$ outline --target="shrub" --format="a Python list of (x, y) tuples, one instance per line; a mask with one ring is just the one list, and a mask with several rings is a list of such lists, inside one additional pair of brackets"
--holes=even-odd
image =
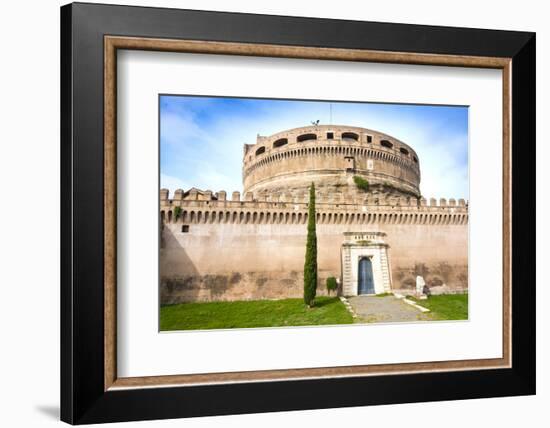
[(317, 286), (317, 248), (316, 225), (315, 194), (315, 187), (313, 182), (310, 188), (308, 217), (307, 236), (305, 261), (304, 268), (304, 302), (309, 307), (313, 307)]
[(176, 206), (174, 209), (174, 214), (176, 222), (178, 220), (182, 213), (182, 208), (180, 206)]
[(335, 277), (328, 277), (326, 280), (326, 286), (328, 294), (330, 295), (331, 291), (333, 291), (337, 290), (337, 282)]
[(354, 176), (353, 178), (354, 182), (358, 188), (366, 192), (369, 190), (369, 182), (365, 179), (359, 176)]

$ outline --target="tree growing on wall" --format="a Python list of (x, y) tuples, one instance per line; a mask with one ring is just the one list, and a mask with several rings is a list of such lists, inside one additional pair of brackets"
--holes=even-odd
[(180, 217), (182, 213), (182, 210), (180, 206), (176, 206), (174, 210), (175, 221), (177, 221)]
[(307, 235), (306, 250), (304, 270), (304, 302), (309, 307), (313, 307), (316, 294), (317, 284), (317, 248), (316, 225), (315, 192), (315, 187), (313, 182), (310, 188), (309, 203), (308, 218)]
[(365, 179), (359, 176), (354, 176), (353, 178), (354, 182), (359, 189), (365, 192), (367, 192), (369, 189), (369, 182)]

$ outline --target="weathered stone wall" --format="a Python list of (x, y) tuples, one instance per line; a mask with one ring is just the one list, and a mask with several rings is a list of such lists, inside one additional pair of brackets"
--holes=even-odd
[[(174, 212), (174, 202), (166, 200), (161, 204), (162, 214), (160, 271), (161, 275), (161, 303), (203, 300), (226, 300), (301, 297), (307, 221), (307, 203), (268, 203), (237, 201), (179, 201), (181, 212), (176, 221)], [(320, 203), (317, 207), (318, 260), (319, 270), (319, 294), (325, 294), (325, 281), (328, 276), (341, 277), (341, 261), (340, 252), (345, 232), (381, 231), (387, 234), (386, 241), (389, 245), (389, 255), (393, 289), (413, 289), (415, 275), (422, 274), (429, 285), (440, 286), (444, 284), (451, 290), (467, 287), (468, 233), (468, 214), (464, 202), (444, 201), (437, 202), (393, 200), (397, 205), (372, 205)]]
[[(227, 193), (192, 188), (187, 191), (177, 190), (171, 200), (167, 190), (161, 190), (160, 200), (161, 234), (160, 267), (162, 304), (189, 301), (277, 298), (302, 296), (309, 186), (314, 182), (316, 187), (316, 217), (318, 242), (319, 294), (325, 293), (325, 279), (330, 276), (341, 277), (341, 249), (345, 232), (385, 232), (393, 289), (414, 290), (416, 275), (422, 275), (433, 289), (451, 291), (467, 288), (468, 226), (468, 208), (464, 200), (426, 200), (419, 195), (420, 169), (418, 156), (412, 148), (396, 138), (370, 129), (338, 125), (318, 125), (287, 130), (267, 137), (258, 136), (255, 144), (245, 144), (243, 152), (243, 199), (239, 192)], [(369, 181), (367, 193), (353, 182), (356, 175)]]

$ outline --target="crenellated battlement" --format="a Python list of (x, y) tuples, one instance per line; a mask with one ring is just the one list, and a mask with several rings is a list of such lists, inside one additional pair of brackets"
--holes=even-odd
[[(184, 206), (178, 202), (189, 202), (193, 201), (200, 202), (245, 202), (255, 204), (260, 204), (264, 202), (277, 202), (297, 204), (303, 203), (307, 204), (309, 199), (309, 194), (298, 194), (289, 192), (285, 193), (265, 195), (259, 198), (254, 198), (253, 192), (245, 192), (242, 196), (240, 191), (232, 191), (230, 200), (227, 197), (228, 192), (224, 191), (213, 192), (210, 190), (203, 191), (193, 188), (187, 191), (180, 189), (176, 190), (172, 199), (169, 198), (169, 189), (160, 189), (160, 196), (161, 206), (165, 205)], [(321, 192), (316, 192), (316, 204), (331, 203), (337, 203), (340, 208), (346, 205), (373, 205), (412, 206), (447, 207), (467, 207), (467, 202), (463, 199), (428, 198), (404, 197), (398, 197), (386, 195), (381, 195), (375, 196), (367, 194), (362, 198), (350, 193), (349, 198), (341, 194), (333, 195), (328, 195)]]
[[(232, 192), (231, 199), (227, 199), (227, 192), (223, 191), (216, 192), (191, 189), (187, 192), (176, 190), (171, 200), (167, 189), (161, 189), (160, 194), (160, 207), (162, 221), (166, 223), (180, 222), (185, 223), (222, 223), (267, 224), (303, 224), (307, 223), (308, 196), (287, 194), (265, 196), (263, 200), (254, 199), (252, 193), (247, 191), (242, 198), (240, 192)], [(322, 224), (363, 223), (368, 224), (376, 223), (391, 224), (468, 224), (468, 206), (465, 200), (405, 197), (379, 196), (366, 195), (362, 198), (353, 195), (345, 199), (340, 195), (327, 195), (320, 192), (316, 197), (317, 223)], [(176, 207), (179, 207), (179, 215), (176, 220)]]

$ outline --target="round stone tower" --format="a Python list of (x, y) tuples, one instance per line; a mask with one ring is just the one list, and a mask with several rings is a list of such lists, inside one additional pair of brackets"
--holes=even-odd
[(357, 186), (358, 177), (368, 181), (368, 193), (389, 193), (398, 196), (409, 196), (420, 197), (420, 172), (418, 156), (411, 147), (393, 137), (380, 132), (364, 128), (340, 125), (320, 125), (297, 128), (280, 132), (270, 136), (258, 136), (256, 144), (244, 144), (243, 175), (244, 192), (251, 192), (256, 196), (281, 192), (300, 193), (306, 192), (313, 181), (320, 193), (331, 193), (357, 194), (366, 192)]

